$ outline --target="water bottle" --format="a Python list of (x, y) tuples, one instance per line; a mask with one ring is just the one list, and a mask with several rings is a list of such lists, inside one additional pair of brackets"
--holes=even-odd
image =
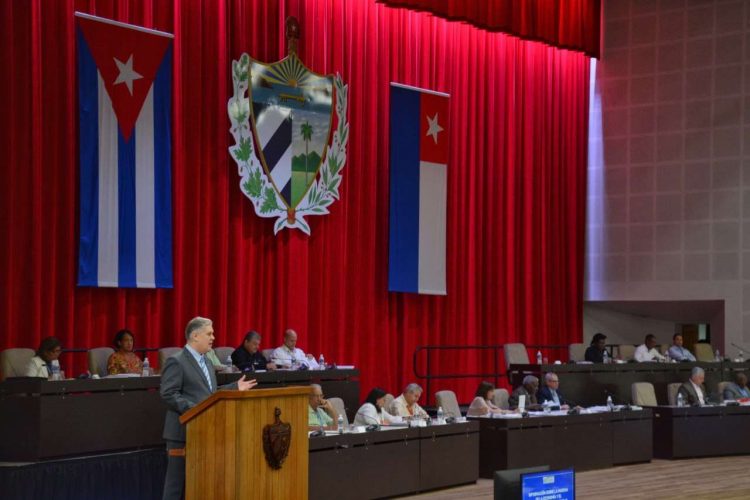
[(146, 377), (150, 376), (151, 372), (150, 371), (150, 365), (147, 355), (144, 359), (142, 367), (142, 377)]
[(444, 412), (442, 406), (439, 406), (437, 412), (437, 424), (443, 424), (445, 423)]
[(321, 370), (325, 370), (326, 368), (324, 355), (321, 352), (318, 362), (320, 371)]
[(51, 375), (51, 380), (55, 381), (59, 381), (61, 379), (59, 361), (57, 360), (52, 360), (51, 365), (52, 372)]
[(744, 361), (744, 356), (743, 351), (739, 351), (738, 362), (743, 363)]
[[(232, 359), (230, 354), (226, 359), (224, 369), (225, 372), (230, 373), (233, 371), (233, 364)], [(252, 365), (253, 367), (254, 369), (254, 365)]]
[(344, 432), (344, 421), (343, 417), (340, 413), (338, 416), (337, 423), (337, 430), (339, 434), (343, 434)]
[(670, 358), (669, 351), (666, 351), (664, 355), (664, 359), (666, 363), (670, 363), (671, 362)]
[(715, 360), (716, 362), (720, 362), (721, 360), (720, 351), (717, 349), (715, 352)]
[(607, 397), (606, 404), (609, 410), (609, 411), (613, 412), (614, 410), (614, 406), (613, 401), (611, 395), (608, 395)]
[(605, 349), (603, 352), (603, 363), (605, 364), (609, 364), (610, 362), (608, 351)]
[(678, 392), (676, 400), (677, 407), (683, 407), (684, 405), (684, 398), (682, 393), (680, 392)]
[(536, 355), (536, 361), (538, 365), (541, 365), (543, 361), (542, 355), (541, 351), (538, 351)]

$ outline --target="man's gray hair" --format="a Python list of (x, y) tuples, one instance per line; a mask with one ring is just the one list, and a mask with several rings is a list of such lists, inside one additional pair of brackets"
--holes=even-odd
[(691, 373), (691, 377), (693, 377), (697, 375), (703, 375), (705, 374), (704, 369), (701, 368), (697, 366), (696, 366), (692, 368)]
[(415, 383), (409, 383), (404, 389), (403, 393), (405, 394), (410, 393), (415, 393), (417, 392), (422, 393), (423, 391), (422, 387), (419, 384)]
[(312, 393), (315, 389), (319, 389), (322, 393), (322, 386), (319, 384), (312, 383), (314, 384), (310, 384), (310, 388)]
[(535, 376), (531, 375), (528, 375), (524, 377), (523, 382), (523, 386), (528, 385), (534, 383), (538, 383), (539, 379)]
[(185, 336), (186, 340), (190, 340), (192, 333), (193, 333), (205, 327), (212, 325), (212, 320), (202, 317), (198, 316), (190, 320), (187, 325), (185, 331)]
[(552, 380), (554, 378), (559, 378), (556, 373), (552, 372), (547, 372), (545, 375), (545, 380), (548, 381)]

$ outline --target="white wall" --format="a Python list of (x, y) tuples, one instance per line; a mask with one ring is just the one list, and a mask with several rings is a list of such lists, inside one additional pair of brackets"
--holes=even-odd
[(678, 326), (673, 321), (666, 321), (624, 313), (590, 305), (584, 305), (583, 315), (584, 333), (584, 343), (589, 344), (594, 334), (600, 332), (606, 335), (608, 344), (629, 344), (638, 345), (643, 343), (646, 334), (655, 334), (658, 344), (671, 344), (673, 335), (677, 330)]

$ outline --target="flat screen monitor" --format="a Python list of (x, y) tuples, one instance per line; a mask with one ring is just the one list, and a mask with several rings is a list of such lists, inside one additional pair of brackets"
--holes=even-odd
[(495, 471), (494, 476), (494, 500), (519, 500), (521, 497), (521, 478), (522, 474), (539, 473), (550, 470), (549, 466), (540, 466), (514, 469)]
[(522, 492), (521, 497), (522, 500), (575, 500), (575, 474), (573, 468), (561, 470), (544, 472), (527, 473), (521, 475), (521, 488)]

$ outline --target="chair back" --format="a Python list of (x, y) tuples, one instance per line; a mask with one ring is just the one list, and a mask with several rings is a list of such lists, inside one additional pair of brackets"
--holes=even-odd
[(494, 392), (493, 403), (498, 407), (505, 410), (509, 410), (509, 393), (506, 389), (502, 388), (496, 388)]
[(214, 348), (214, 352), (222, 365), (226, 363), (227, 358), (235, 351), (233, 347), (224, 346), (222, 347), (218, 347)]
[(266, 360), (267, 362), (271, 362), (272, 354), (274, 350), (274, 348), (271, 348), (267, 349), (263, 349), (261, 352), (263, 356)]
[(733, 382), (727, 381), (721, 381), (723, 382), (719, 382), (717, 388), (719, 401), (723, 403), (724, 401), (724, 392), (727, 386)]
[(657, 406), (657, 402), (654, 389), (653, 384), (646, 382), (637, 382), (632, 384), (631, 388), (633, 404), (640, 406)]
[(327, 398), (331, 404), (338, 414), (343, 416), (344, 424), (348, 425), (349, 423), (344, 402), (342, 398), (336, 397)]
[(569, 360), (578, 362), (579, 361), (583, 361), (585, 358), (586, 345), (582, 343), (573, 343), (569, 345)]
[(661, 344), (658, 349), (660, 354), (665, 356), (670, 346), (669, 344)]
[(524, 344), (520, 343), (508, 343), (503, 346), (506, 365), (506, 370), (509, 369), (511, 364), (528, 364), (530, 363), (527, 350)]
[(682, 383), (676, 382), (678, 383), (669, 383), (667, 386), (667, 394), (668, 404), (671, 406), (676, 406), (677, 394)]
[(0, 380), (4, 380), (11, 377), (20, 377), (25, 376), (27, 366), (36, 353), (33, 349), (25, 348), (9, 348), (0, 352)]
[(711, 344), (705, 343), (696, 343), (694, 346), (695, 351), (694, 352), (697, 361), (702, 362), (710, 362), (714, 361), (714, 350)]
[(455, 393), (449, 390), (437, 391), (435, 397), (437, 406), (442, 407), (445, 417), (452, 417), (457, 418), (462, 416), (458, 402)]
[(110, 347), (100, 347), (96, 348), (88, 349), (88, 370), (92, 375), (96, 374), (102, 377), (108, 376), (107, 365), (109, 357), (114, 353), (114, 349)]
[(159, 369), (162, 370), (168, 358), (176, 354), (181, 351), (182, 347), (166, 347), (158, 349), (158, 357)]
[(635, 349), (636, 349), (634, 345), (625, 344), (618, 346), (618, 356), (620, 360), (626, 361), (630, 360), (634, 358)]

